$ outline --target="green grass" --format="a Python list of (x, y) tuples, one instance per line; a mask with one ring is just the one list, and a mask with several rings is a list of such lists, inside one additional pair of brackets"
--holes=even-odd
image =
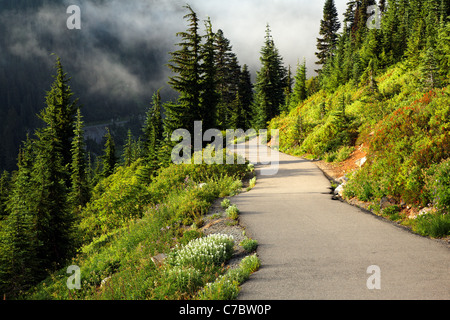
[[(173, 165), (160, 171), (157, 177), (150, 183), (146, 185), (139, 182), (140, 161), (128, 168), (121, 168), (94, 190), (93, 202), (83, 212), (78, 231), (84, 242), (77, 255), (63, 267), (26, 293), (20, 298), (38, 300), (100, 300), (104, 299), (135, 300), (153, 299), (166, 300), (193, 299), (208, 283), (212, 283), (227, 272), (223, 265), (231, 255), (234, 243), (229, 239), (217, 239), (211, 244), (211, 238), (204, 238), (200, 231), (185, 228), (201, 220), (215, 199), (239, 193), (242, 186), (241, 179), (247, 174), (247, 165)], [(81, 273), (81, 290), (68, 290), (66, 284), (68, 276), (66, 270), (69, 265), (79, 266)], [(151, 258), (162, 253), (169, 256), (162, 265), (156, 265)], [(95, 217), (99, 217), (99, 221), (94, 222)]]
[(435, 238), (441, 238), (446, 236), (450, 236), (450, 214), (441, 214), (437, 213), (435, 214), (428, 214), (421, 216), (417, 217), (413, 226), (413, 230), (418, 233), (424, 236), (429, 236)]

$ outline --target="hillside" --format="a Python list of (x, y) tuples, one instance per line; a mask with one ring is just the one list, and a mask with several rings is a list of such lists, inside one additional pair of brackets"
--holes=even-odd
[[(368, 85), (357, 85), (351, 83), (341, 86), (334, 92), (321, 91), (308, 98), (289, 113), (273, 119), (269, 127), (280, 129), (280, 151), (313, 159), (323, 160), (322, 168), (340, 182), (345, 182), (342, 196), (347, 200), (358, 200), (369, 203), (365, 206), (380, 214), (409, 226), (423, 235), (440, 236), (448, 235), (450, 228), (450, 220), (447, 215), (439, 215), (449, 211), (448, 187), (450, 144), (450, 86), (428, 90), (420, 84), (420, 70), (411, 70), (406, 67), (407, 60), (391, 67), (384, 73), (376, 77), (378, 88), (375, 93)], [(367, 159), (360, 169), (360, 161), (363, 157)], [(432, 213), (417, 219), (422, 213)]]

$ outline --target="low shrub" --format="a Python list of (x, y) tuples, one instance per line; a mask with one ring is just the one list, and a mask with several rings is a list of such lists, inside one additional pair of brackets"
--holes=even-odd
[(236, 205), (231, 205), (226, 209), (226, 213), (229, 218), (235, 220), (237, 220), (239, 216), (239, 210)]
[(256, 250), (258, 245), (258, 243), (257, 241), (246, 237), (244, 240), (243, 239), (239, 245), (243, 247), (247, 252), (252, 252)]
[(434, 213), (436, 214), (427, 214), (417, 217), (414, 225), (412, 230), (424, 236), (429, 236), (435, 238), (439, 238), (444, 237), (450, 235), (450, 215), (448, 214)]
[(231, 205), (231, 201), (228, 199), (224, 199), (221, 203), (221, 207), (224, 209), (226, 209)]
[(400, 212), (400, 207), (396, 205), (392, 205), (383, 209), (382, 212), (383, 216), (385, 216), (389, 219), (393, 221), (397, 221), (403, 218), (401, 217)]
[(248, 189), (247, 187), (247, 191), (251, 190), (256, 184), (256, 178), (257, 180), (256, 176), (254, 177), (251, 179), (250, 178)]
[(441, 162), (440, 164), (434, 165), (429, 169), (426, 181), (426, 188), (435, 207), (439, 210), (446, 213), (450, 213), (450, 158)]
[(202, 300), (231, 300), (236, 299), (240, 291), (239, 285), (248, 279), (251, 274), (257, 271), (260, 267), (261, 263), (258, 257), (255, 255), (248, 256), (243, 259), (237, 269), (229, 269), (225, 275), (221, 276), (211, 283), (208, 283), (198, 294), (197, 299)]

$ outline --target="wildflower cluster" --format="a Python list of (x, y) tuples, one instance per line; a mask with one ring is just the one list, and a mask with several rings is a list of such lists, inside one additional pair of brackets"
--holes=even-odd
[(232, 256), (234, 244), (234, 238), (231, 236), (220, 234), (216, 234), (192, 240), (185, 246), (181, 248), (177, 247), (172, 252), (170, 256), (170, 263), (175, 266), (190, 266), (198, 269), (202, 269), (208, 266), (221, 264), (227, 260)]

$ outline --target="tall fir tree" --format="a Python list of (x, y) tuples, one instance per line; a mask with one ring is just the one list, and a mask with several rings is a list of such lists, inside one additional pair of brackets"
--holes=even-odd
[(282, 57), (280, 55), (274, 43), (269, 25), (267, 24), (265, 40), (265, 45), (262, 47), (260, 60), (262, 65), (261, 69), (257, 73), (257, 78), (255, 88), (255, 126), (258, 128), (265, 128), (269, 120), (280, 114), (280, 107), (284, 105), (285, 101), (284, 91), (286, 83), (287, 70), (283, 65)]
[[(71, 143), (74, 136), (73, 127), (78, 107), (78, 99), (73, 99), (74, 94), (71, 89), (69, 82), (71, 79), (64, 71), (60, 58), (57, 56), (55, 65), (56, 73), (55, 80), (46, 96), (46, 106), (40, 114), (39, 116), (47, 125), (50, 121), (54, 122), (55, 138), (59, 140), (62, 158), (62, 166), (70, 165), (72, 159), (71, 150), (72, 146)], [(65, 180), (67, 185), (70, 186), (70, 180), (68, 176)], [(48, 119), (53, 116), (55, 116), (55, 121)], [(48, 114), (49, 110), (52, 114)]]
[(200, 82), (201, 86), (200, 103), (199, 109), (204, 130), (212, 129), (216, 127), (216, 112), (219, 101), (219, 95), (217, 91), (216, 76), (215, 53), (215, 35), (212, 29), (211, 20), (209, 18), (205, 22), (206, 33), (204, 37), (206, 39), (201, 51), (202, 62), (200, 72), (202, 76)]
[(308, 94), (307, 91), (306, 83), (307, 79), (307, 74), (306, 61), (304, 60), (302, 64), (298, 63), (295, 78), (295, 82), (292, 96), (291, 105), (291, 109), (295, 108), (300, 103), (306, 99)]
[(421, 80), (426, 90), (431, 90), (437, 87), (441, 86), (439, 71), (439, 66), (438, 61), (436, 58), (436, 53), (434, 48), (431, 45), (426, 51), (420, 65), (421, 76), (422, 74)]
[[(37, 151), (32, 174), (32, 181), (33, 185), (32, 190), (34, 200), (31, 207), (34, 217), (38, 240), (43, 245), (38, 248), (38, 255), (43, 264), (47, 268), (52, 268), (54, 264), (61, 263), (70, 254), (74, 244), (73, 239), (73, 226), (74, 220), (68, 204), (68, 195), (69, 189), (66, 180), (69, 175), (68, 166), (64, 164), (63, 151), (62, 153), (64, 143), (59, 139), (59, 135), (60, 131), (58, 127), (60, 123), (58, 109), (53, 104), (49, 104), (43, 112), (46, 125), (45, 127), (37, 130), (36, 135), (38, 138), (34, 145)], [(54, 98), (48, 96), (47, 100), (51, 102)], [(48, 95), (54, 95), (51, 91)]]
[(174, 130), (181, 128), (186, 129), (193, 133), (194, 122), (203, 118), (199, 107), (201, 94), (201, 37), (199, 33), (199, 20), (197, 15), (189, 5), (184, 6), (189, 12), (183, 17), (189, 22), (188, 29), (184, 32), (178, 32), (177, 36), (181, 37), (182, 41), (176, 45), (181, 48), (177, 51), (169, 53), (172, 57), (169, 62), (168, 66), (176, 75), (169, 77), (169, 83), (175, 91), (179, 93), (178, 103), (171, 103), (166, 105), (166, 111), (165, 128), (170, 136)]
[(129, 128), (127, 135), (127, 139), (125, 144), (123, 148), (123, 155), (122, 153), (123, 162), (124, 166), (129, 167), (133, 162), (133, 149), (134, 141), (132, 133), (130, 129)]
[(317, 47), (318, 51), (316, 53), (318, 60), (315, 64), (324, 66), (328, 59), (332, 57), (334, 49), (337, 43), (338, 38), (337, 33), (340, 28), (340, 23), (338, 18), (338, 14), (337, 10), (335, 6), (334, 0), (326, 0), (323, 11), (323, 19), (321, 20), (319, 33), (321, 37), (317, 38)]
[(157, 149), (163, 139), (162, 107), (161, 100), (160, 89), (152, 96), (152, 104), (148, 111), (147, 111), (145, 123), (143, 128), (144, 148), (144, 156), (148, 164), (154, 165), (154, 162), (157, 157)]
[(38, 259), (37, 253), (39, 248), (39, 243), (36, 232), (34, 215), (31, 209), (31, 195), (32, 185), (31, 181), (33, 165), (33, 150), (32, 141), (28, 138), (19, 152), (18, 163), (18, 169), (14, 176), (6, 204), (6, 210), (8, 214), (4, 221), (0, 221), (1, 225), (0, 230), (0, 294), (7, 298), (13, 298), (22, 291), (27, 290), (30, 286), (43, 278), (44, 274), (43, 266)]
[(102, 157), (102, 177), (106, 178), (107, 177), (114, 173), (115, 168), (117, 163), (116, 149), (114, 139), (111, 133), (109, 128), (107, 128), (107, 132), (105, 136), (106, 142), (105, 141), (104, 153)]
[(242, 104), (242, 113), (240, 121), (237, 126), (237, 128), (246, 130), (250, 128), (251, 124), (253, 97), (253, 84), (252, 84), (250, 72), (247, 65), (244, 65), (242, 68), (239, 79), (239, 87), (238, 91), (240, 103)]
[(293, 88), (293, 84), (294, 84), (292, 75), (291, 66), (289, 65), (287, 71), (286, 81), (286, 85), (284, 90), (285, 98), (285, 102), (284, 107), (280, 108), (281, 112), (283, 112), (288, 113), (289, 111), (292, 98)]
[(358, 48), (364, 41), (364, 39), (368, 31), (367, 24), (369, 20), (369, 7), (376, 4), (376, 0), (360, 0), (355, 2), (358, 4), (356, 5), (355, 19), (354, 23), (352, 27), (352, 34), (354, 38), (354, 42)]
[(450, 17), (449, 15), (448, 22), (442, 21), (439, 28), (437, 40), (436, 51), (437, 55), (436, 59), (438, 59), (439, 65), (439, 73), (445, 84), (450, 84)]
[(74, 132), (74, 137), (72, 143), (72, 150), (71, 177), (72, 185), (70, 195), (69, 197), (72, 204), (77, 210), (86, 205), (90, 198), (90, 188), (87, 169), (86, 148), (84, 140), (84, 133), (83, 128), (84, 126), (80, 109), (77, 110), (76, 122)]
[(236, 101), (236, 95), (238, 92), (240, 69), (237, 57), (232, 51), (232, 47), (229, 40), (224, 35), (223, 31), (219, 29), (215, 36), (215, 47), (216, 85), (216, 89), (219, 96), (219, 99), (217, 107), (216, 119), (218, 127), (223, 130), (230, 128), (230, 120), (232, 116), (232, 111), (233, 105)]
[(11, 185), (11, 178), (9, 172), (5, 170), (1, 175), (0, 178), (0, 221), (7, 215), (6, 208), (6, 201), (8, 197), (10, 191)]

